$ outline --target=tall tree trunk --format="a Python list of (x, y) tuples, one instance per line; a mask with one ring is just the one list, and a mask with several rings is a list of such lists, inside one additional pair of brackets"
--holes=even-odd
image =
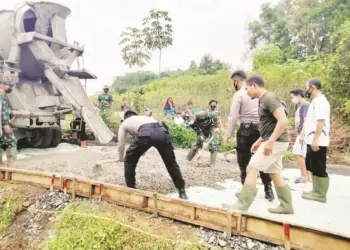
[(158, 82), (158, 86), (159, 84), (158, 89), (158, 106), (160, 106), (160, 86), (161, 70), (161, 54), (162, 50), (160, 48), (159, 51), (159, 67)]

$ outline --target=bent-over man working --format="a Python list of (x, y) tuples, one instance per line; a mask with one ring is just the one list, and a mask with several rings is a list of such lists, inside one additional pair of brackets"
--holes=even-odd
[[(177, 163), (172, 144), (172, 139), (165, 124), (156, 120), (152, 117), (146, 116), (138, 116), (134, 111), (127, 111), (124, 116), (124, 121), (119, 128), (118, 137), (118, 142), (119, 160), (124, 163), (124, 172), (126, 185), (131, 188), (136, 188), (135, 174), (135, 170), (140, 157), (152, 146), (156, 148), (160, 154), (170, 176), (179, 192), (179, 198), (183, 199), (187, 199), (187, 195), (185, 191), (185, 182), (182, 176), (179, 165)], [(135, 136), (134, 140), (126, 151), (125, 158), (124, 160), (124, 153), (127, 132)]]

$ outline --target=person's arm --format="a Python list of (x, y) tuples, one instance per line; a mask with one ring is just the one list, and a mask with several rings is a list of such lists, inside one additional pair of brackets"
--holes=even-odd
[(233, 97), (232, 104), (230, 110), (230, 114), (229, 112), (227, 127), (226, 134), (226, 138), (227, 140), (231, 138), (234, 133), (236, 124), (238, 119), (239, 119), (239, 113), (241, 106), (242, 102), (242, 98), (236, 92), (234, 96)]
[(310, 104), (307, 104), (303, 105), (300, 111), (300, 115), (302, 126), (299, 136), (299, 141), (302, 143), (304, 143), (305, 137), (305, 129), (307, 116), (309, 105)]
[(119, 161), (124, 161), (124, 157), (125, 147), (127, 132), (125, 128), (128, 120), (126, 120), (125, 119), (119, 128), (118, 135), (118, 145)]
[(318, 142), (323, 129), (324, 128), (325, 120), (317, 120), (317, 122), (315, 134), (313, 140), (312, 145), (317, 145), (318, 147)]

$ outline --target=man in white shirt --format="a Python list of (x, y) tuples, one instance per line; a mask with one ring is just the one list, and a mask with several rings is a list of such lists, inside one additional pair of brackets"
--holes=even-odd
[(302, 194), (302, 198), (326, 203), (327, 199), (326, 195), (329, 187), (329, 178), (326, 171), (327, 151), (329, 145), (330, 139), (329, 135), (330, 131), (330, 105), (327, 99), (322, 93), (321, 89), (322, 85), (320, 79), (313, 78), (308, 81), (306, 85), (306, 97), (311, 97), (312, 101), (309, 107), (305, 123), (305, 135), (304, 135), (307, 146), (306, 163), (307, 170), (311, 172), (313, 176), (312, 178), (313, 184), (313, 190), (309, 192), (305, 192)]

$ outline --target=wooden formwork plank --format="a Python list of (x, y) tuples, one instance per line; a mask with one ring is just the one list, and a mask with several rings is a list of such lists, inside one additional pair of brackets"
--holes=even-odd
[(53, 174), (24, 170), (4, 168), (0, 168), (0, 180), (7, 180), (38, 185), (47, 188), (52, 188), (62, 190), (73, 195), (77, 195), (104, 200), (111, 203), (152, 213), (169, 218), (220, 231), (225, 231), (228, 235), (232, 233), (280, 245), (285, 245), (286, 249), (292, 248), (295, 249), (329, 249), (346, 250), (350, 249), (350, 236), (339, 233), (335, 233), (295, 224), (296, 223), (286, 223), (282, 221), (262, 218), (252, 214), (229, 211), (225, 209), (212, 207), (188, 201), (157, 194), (151, 192), (127, 188), (122, 186), (102, 183), (97, 183), (93, 180), (81, 179)]

